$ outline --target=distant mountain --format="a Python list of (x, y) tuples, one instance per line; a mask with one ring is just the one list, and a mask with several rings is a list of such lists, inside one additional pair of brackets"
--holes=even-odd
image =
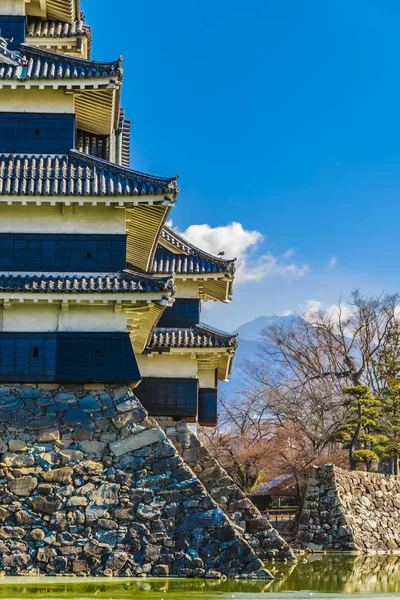
[(239, 334), (239, 339), (251, 340), (255, 341), (259, 341), (261, 333), (265, 328), (271, 325), (289, 322), (296, 318), (296, 317), (292, 315), (284, 316), (273, 315), (269, 316), (262, 316), (258, 317), (252, 321), (246, 323), (241, 326), (234, 332)]
[(220, 392), (226, 397), (230, 397), (236, 394), (246, 386), (246, 377), (241, 367), (247, 362), (252, 363), (258, 362), (260, 350), (260, 342), (261, 332), (267, 327), (274, 324), (281, 324), (288, 323), (297, 318), (293, 315), (285, 316), (272, 315), (270, 316), (261, 316), (238, 327), (235, 332), (239, 334), (239, 345), (236, 354), (233, 366), (233, 371), (229, 383), (220, 385)]

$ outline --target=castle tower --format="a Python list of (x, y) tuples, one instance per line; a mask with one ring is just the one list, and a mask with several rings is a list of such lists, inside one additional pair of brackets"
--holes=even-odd
[(228, 381), (237, 345), (237, 336), (225, 333), (201, 324), (201, 303), (205, 301), (221, 301), (226, 303), (230, 301), (235, 270), (235, 261), (213, 256), (199, 249), (168, 227), (164, 225), (154, 258), (153, 273), (160, 277), (174, 274), (177, 289), (173, 305), (162, 314), (144, 353), (138, 358), (143, 379), (136, 391), (139, 398), (152, 416), (172, 417), (205, 426), (216, 426), (218, 417), (218, 381)]
[(155, 177), (129, 169), (129, 124), (121, 109), (122, 59), (107, 63), (90, 60), (91, 29), (85, 25), (77, 0), (5, 0), (0, 7), (0, 253), (0, 382), (33, 383), (70, 382), (88, 384), (95, 382), (138, 382), (141, 378), (136, 358), (147, 346), (154, 327), (173, 296), (174, 286), (171, 276), (157, 277), (145, 274), (151, 270), (158, 237), (178, 193), (176, 178)]
[[(217, 382), (228, 378), (237, 342), (236, 338), (200, 325), (200, 301), (230, 299), (235, 262), (213, 257), (192, 246), (164, 225), (179, 193), (176, 177), (164, 178), (130, 170), (130, 123), (121, 107), (122, 59), (102, 63), (91, 59), (91, 34), (77, 0), (1, 0), (0, 5), (0, 468), (2, 480), (0, 504), (0, 573), (14, 575), (135, 575), (209, 577), (248, 575), (271, 577), (253, 550), (254, 536), (246, 538), (232, 522), (237, 516), (229, 507), (242, 506), (241, 520), (266, 532), (259, 536), (260, 557), (288, 555), (261, 516), (249, 510), (241, 491), (230, 486), (230, 497), (222, 502), (220, 491), (208, 494), (207, 470), (195, 463), (197, 476), (156, 421), (151, 418), (131, 390), (141, 381), (138, 393), (153, 415), (212, 425), (217, 421)], [(217, 477), (227, 490), (224, 472)], [(198, 447), (200, 442), (188, 438), (188, 444)]]

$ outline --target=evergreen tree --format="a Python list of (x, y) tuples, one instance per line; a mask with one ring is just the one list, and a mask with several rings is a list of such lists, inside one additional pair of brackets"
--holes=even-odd
[(364, 385), (347, 386), (342, 389), (345, 394), (345, 405), (348, 411), (348, 417), (345, 423), (339, 430), (339, 438), (347, 444), (349, 452), (350, 469), (356, 469), (358, 463), (362, 462), (365, 464), (367, 471), (370, 471), (374, 462), (378, 462), (382, 446), (386, 441), (386, 436), (382, 430), (381, 419), (381, 409), (382, 403), (379, 398), (374, 397), (369, 387)]
[(379, 383), (380, 391), (379, 395), (382, 403), (381, 414), (383, 432), (386, 438), (379, 450), (380, 456), (383, 460), (388, 460), (392, 461), (393, 467), (393, 472), (396, 476), (400, 474), (400, 362), (400, 326), (397, 320), (394, 319), (387, 334), (385, 347), (377, 354), (377, 358), (375, 364), (376, 371), (380, 379)]

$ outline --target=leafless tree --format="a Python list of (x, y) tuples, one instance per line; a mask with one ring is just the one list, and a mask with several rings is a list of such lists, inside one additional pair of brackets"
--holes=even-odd
[[(397, 296), (365, 298), (356, 290), (348, 304), (340, 303), (327, 311), (317, 310), (301, 317), (295, 318), (284, 324), (273, 325), (263, 331), (259, 364), (247, 366), (247, 374), (258, 390), (268, 400), (265, 409), (282, 422), (286, 419), (302, 430), (316, 450), (320, 450), (330, 443), (346, 417), (344, 386), (368, 385), (374, 394), (378, 394), (382, 380), (377, 371), (375, 357), (385, 346), (388, 330), (396, 315), (399, 300)], [(350, 442), (350, 456), (358, 443), (356, 438)]]

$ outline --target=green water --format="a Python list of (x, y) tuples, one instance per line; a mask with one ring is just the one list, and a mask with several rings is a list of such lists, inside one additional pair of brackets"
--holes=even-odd
[(400, 556), (369, 556), (316, 555), (306, 558), (301, 558), (294, 564), (282, 564), (278, 563), (267, 565), (275, 577), (274, 581), (232, 581), (168, 579), (117, 579), (53, 578), (2, 578), (0, 585), (0, 600), (5, 599), (110, 600), (208, 600), (260, 600), (263, 596), (267, 600), (306, 599), (311, 600), (337, 598), (341, 600), (352, 598), (359, 600), (363, 598), (400, 598)]

